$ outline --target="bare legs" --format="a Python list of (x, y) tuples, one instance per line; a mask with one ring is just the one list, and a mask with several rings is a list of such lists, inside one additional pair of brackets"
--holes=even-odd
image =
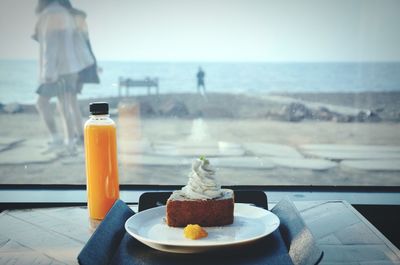
[[(78, 138), (78, 139), (83, 140), (83, 126), (81, 110), (80, 109), (77, 98), (77, 93), (71, 93), (70, 96), (70, 100), (69, 100), (71, 111), (73, 118), (73, 122), (74, 126), (75, 134)], [(82, 90), (78, 87), (83, 85), (84, 84), (79, 83), (77, 84), (78, 88), (77, 92), (78, 91)]]
[[(197, 89), (198, 94), (202, 95), (205, 100), (207, 100), (206, 89), (204, 84), (198, 84)], [(200, 87), (204, 88), (203, 89), (203, 93), (201, 93)]]
[(73, 120), (69, 104), (69, 94), (71, 93), (65, 93), (58, 96), (59, 105), (58, 103), (58, 105), (60, 114), (62, 118), (62, 122), (63, 126), (65, 143), (68, 147), (69, 146), (73, 145), (74, 130), (73, 129)]
[[(78, 139), (77, 143), (83, 143), (83, 127), (82, 118), (79, 106), (77, 99), (77, 95), (75, 91), (66, 91), (58, 95), (58, 102), (57, 106), (61, 117), (63, 130), (64, 134), (64, 143), (70, 153), (74, 152), (75, 148), (74, 137), (76, 136)], [(62, 138), (59, 136), (55, 120), (54, 113), (51, 107), (50, 102), (50, 97), (39, 95), (36, 106), (38, 111), (51, 135), (53, 140), (50, 144), (58, 145), (62, 145)]]
[(52, 139), (54, 143), (61, 140), (60, 136), (59, 136), (52, 109), (51, 110), (50, 99), (49, 97), (39, 95), (36, 105), (37, 109), (45, 124), (48, 130), (52, 137)]
[(201, 89), (200, 89), (202, 86), (204, 96), (206, 93), (206, 89), (205, 85), (200, 83), (199, 85), (198, 83), (197, 90), (198, 94), (201, 94)]

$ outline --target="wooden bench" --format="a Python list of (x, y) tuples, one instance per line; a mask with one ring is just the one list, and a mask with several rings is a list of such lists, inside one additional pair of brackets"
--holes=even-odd
[(121, 77), (120, 76), (118, 85), (119, 93), (119, 97), (123, 96), (122, 95), (122, 89), (125, 88), (125, 96), (129, 96), (129, 92), (130, 88), (141, 87), (147, 88), (147, 93), (149, 96), (151, 92), (151, 88), (155, 88), (156, 92), (156, 95), (159, 95), (159, 87), (158, 78), (153, 78), (147, 77), (143, 79), (137, 79), (125, 78)]

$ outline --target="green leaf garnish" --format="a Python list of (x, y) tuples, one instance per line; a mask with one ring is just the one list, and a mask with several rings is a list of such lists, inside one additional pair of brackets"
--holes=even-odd
[(199, 159), (200, 160), (204, 162), (206, 164), (210, 163), (209, 162), (204, 155), (202, 156), (200, 156)]

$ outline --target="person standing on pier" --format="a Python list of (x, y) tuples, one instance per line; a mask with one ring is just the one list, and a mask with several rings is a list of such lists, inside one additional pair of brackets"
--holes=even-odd
[(201, 67), (199, 67), (196, 77), (197, 77), (197, 91), (200, 95), (201, 91), (200, 93), (200, 89), (202, 86), (204, 96), (206, 93), (205, 83), (204, 81), (205, 77), (205, 73)]

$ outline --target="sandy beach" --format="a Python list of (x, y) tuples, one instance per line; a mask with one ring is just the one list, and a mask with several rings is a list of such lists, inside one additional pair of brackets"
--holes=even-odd
[[(346, 101), (340, 99), (352, 96), (339, 94), (306, 94), (284, 95), (284, 97), (300, 99), (302, 104), (312, 112), (314, 107), (307, 102), (315, 102), (342, 105), (362, 110), (370, 110), (378, 113), (386, 112), (380, 120), (342, 121), (335, 119), (316, 119), (313, 114), (303, 116), (301, 120), (293, 122), (287, 120), (287, 104), (258, 96), (221, 94), (210, 94), (205, 98), (195, 94), (148, 96), (134, 97), (122, 100), (117, 98), (97, 99), (110, 102), (112, 109), (112, 118), (117, 122), (119, 137), (120, 183), (125, 184), (185, 184), (190, 167), (189, 160), (200, 152), (208, 152), (217, 160), (222, 157), (221, 161), (240, 161), (243, 157), (264, 159), (265, 163), (251, 167), (217, 166), (220, 181), (224, 185), (381, 185), (388, 186), (400, 184), (399, 170), (364, 170), (343, 166), (342, 161), (347, 159), (324, 157), (305, 149), (308, 145), (355, 146), (364, 150), (363, 146), (377, 146), (379, 150), (387, 147), (400, 146), (400, 123), (396, 122), (400, 93), (378, 93), (367, 100), (361, 100), (356, 104), (349, 104), (358, 96), (353, 95), (353, 100)], [(83, 148), (78, 149), (78, 154), (73, 157), (45, 157), (43, 161), (29, 162), (29, 158), (6, 162), (7, 154), (19, 157), (30, 150), (41, 150), (45, 147), (48, 135), (42, 122), (32, 106), (23, 106), (22, 111), (12, 114), (4, 112), (0, 114), (0, 121), (2, 125), (0, 149), (0, 184), (20, 184), (24, 183), (43, 184), (85, 184)], [(304, 168), (279, 164), (281, 158), (289, 151), (298, 153), (294, 160), (283, 161), (290, 163), (302, 163), (327, 162), (335, 164), (324, 169)], [(390, 153), (388, 163), (394, 163), (400, 159), (396, 148), (388, 153), (382, 151), (383, 158)], [(250, 146), (270, 146), (275, 152), (263, 154)], [(86, 117), (88, 100), (82, 100), (81, 105)], [(373, 153), (372, 149), (362, 154), (368, 159)], [(384, 110), (375, 111), (384, 103)], [(359, 151), (352, 151), (352, 155), (360, 155)]]

